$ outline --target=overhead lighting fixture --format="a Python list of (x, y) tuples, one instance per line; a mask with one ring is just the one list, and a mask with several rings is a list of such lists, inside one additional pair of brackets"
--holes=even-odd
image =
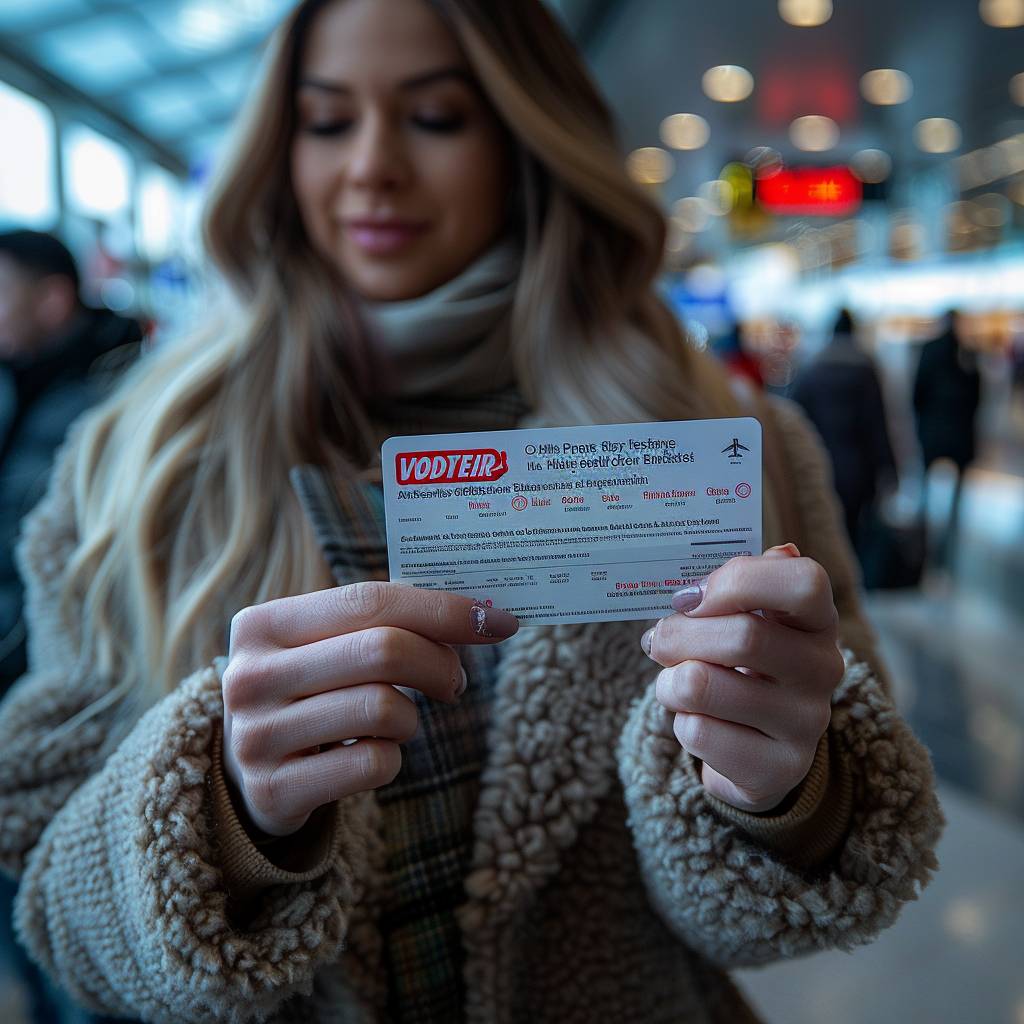
[(896, 69), (877, 69), (866, 73), (860, 80), (861, 91), (866, 101), (878, 105), (896, 105), (907, 101), (914, 91), (910, 77), (905, 73)]
[(1024, 106), (1024, 72), (1014, 76), (1010, 82), (1010, 95), (1014, 102), (1019, 105)]
[(1024, 26), (1024, 0), (980, 0), (979, 10), (981, 18), (988, 25), (998, 28), (1014, 28)]
[(709, 98), (718, 102), (730, 103), (742, 101), (750, 96), (754, 87), (754, 78), (747, 69), (734, 65), (723, 65), (711, 68), (704, 73), (702, 80), (703, 90)]
[(710, 135), (709, 123), (701, 116), (690, 113), (678, 113), (667, 118), (662, 122), (660, 133), (662, 141), (670, 148), (685, 151), (698, 150), (708, 143)]
[(809, 152), (822, 152), (832, 149), (839, 142), (840, 131), (836, 122), (827, 117), (819, 115), (808, 115), (796, 119), (791, 123), (789, 133), (792, 143), (799, 149)]
[(866, 184), (878, 184), (887, 179), (892, 171), (892, 160), (887, 153), (879, 149), (865, 149), (856, 153), (851, 160), (851, 168), (857, 177)]
[(779, 0), (779, 12), (782, 19), (788, 23), (797, 27), (816, 27), (829, 21), (833, 13), (833, 7), (832, 0)]
[(627, 160), (627, 170), (631, 178), (636, 182), (643, 185), (653, 185), (662, 184), (670, 178), (674, 170), (674, 161), (669, 153), (659, 147), (645, 147), (632, 151)]
[(918, 148), (927, 153), (939, 154), (951, 152), (959, 148), (962, 136), (960, 128), (956, 122), (949, 119), (936, 117), (921, 120), (915, 127), (915, 140)]

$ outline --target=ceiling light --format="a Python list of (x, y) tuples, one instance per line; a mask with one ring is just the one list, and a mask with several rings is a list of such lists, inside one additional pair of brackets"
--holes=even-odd
[(962, 136), (961, 131), (956, 122), (945, 118), (927, 118), (919, 122), (915, 127), (915, 140), (918, 147), (923, 151), (929, 153), (946, 153), (951, 152), (959, 148)]
[(1024, 26), (1024, 0), (980, 0), (979, 10), (982, 18), (989, 26), (1000, 28), (1012, 28)]
[(879, 69), (867, 72), (860, 81), (862, 94), (867, 101), (877, 105), (893, 105), (902, 103), (909, 99), (913, 91), (912, 82), (908, 75), (898, 69)]
[(1019, 105), (1024, 106), (1024, 72), (1014, 76), (1010, 82), (1010, 94), (1014, 102)]
[(704, 73), (702, 83), (705, 94), (713, 100), (720, 102), (739, 102), (750, 96), (754, 86), (753, 77), (749, 71), (739, 66), (731, 65), (722, 65), (710, 69)]
[(698, 115), (690, 113), (679, 113), (666, 118), (661, 125), (660, 135), (664, 143), (671, 148), (679, 150), (696, 150), (706, 145), (710, 136), (710, 128), (707, 121)]
[(831, 18), (833, 11), (832, 0), (779, 0), (779, 12), (781, 17), (790, 24), (799, 27), (814, 27), (825, 23)]
[(885, 180), (891, 172), (892, 166), (892, 160), (887, 153), (879, 149), (865, 149), (856, 153), (851, 161), (851, 169), (862, 182), (869, 184), (877, 184)]
[(833, 148), (838, 143), (840, 135), (839, 127), (832, 119), (819, 115), (808, 115), (796, 119), (791, 123), (789, 132), (792, 143), (799, 149), (810, 152), (822, 152)]
[(659, 147), (646, 147), (636, 150), (630, 154), (627, 160), (627, 170), (633, 180), (640, 184), (647, 185), (661, 184), (670, 178), (674, 170), (674, 162), (669, 153)]

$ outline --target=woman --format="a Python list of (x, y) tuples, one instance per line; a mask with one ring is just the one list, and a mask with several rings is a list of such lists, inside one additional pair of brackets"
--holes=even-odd
[(377, 448), (388, 434), (511, 427), (518, 423), (645, 421), (737, 413), (717, 371), (690, 349), (651, 289), (663, 246), (662, 216), (625, 178), (607, 113), (570, 46), (540, 4), (450, 0), (306, 0), (284, 24), (208, 212), (207, 243), (235, 298), (224, 323), (158, 355), (71, 436), (46, 498), (26, 524), (20, 554), (32, 605), (30, 666), (0, 716), (4, 864), (21, 878), (17, 921), (30, 952), (80, 1001), (100, 1011), (154, 1021), (753, 1020), (725, 969), (871, 939), (929, 879), (941, 821), (928, 757), (895, 712), (878, 674), (819, 450), (790, 410), (778, 410), (768, 452), (777, 484), (765, 512), (772, 551), (725, 566), (649, 631), (626, 622), (529, 629), (460, 597), (384, 583)]

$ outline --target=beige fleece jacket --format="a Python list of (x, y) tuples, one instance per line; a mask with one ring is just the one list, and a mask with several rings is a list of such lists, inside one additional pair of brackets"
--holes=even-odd
[[(854, 949), (888, 926), (929, 880), (943, 822), (929, 756), (895, 710), (880, 675), (871, 634), (858, 608), (855, 574), (831, 494), (825, 455), (798, 413), (784, 405), (777, 416), (800, 524), (799, 536), (781, 536), (778, 518), (766, 517), (766, 544), (791, 540), (831, 571), (847, 664), (813, 770), (779, 815), (748, 815), (708, 796), (696, 764), (674, 739), (671, 716), (655, 701), (655, 673), (637, 641), (646, 624), (618, 623), (524, 629), (503, 646), (489, 748), (474, 825), (474, 860), (459, 918), (466, 952), (467, 1017), (470, 1022), (732, 1022), (755, 1019), (725, 975), (727, 969), (830, 948)], [(295, 842), (255, 846), (235, 814), (220, 765), (222, 659), (195, 672), (118, 740), (102, 716), (75, 731), (60, 726), (108, 688), (76, 661), (77, 623), (58, 620), (57, 597), (61, 573), (76, 540), (71, 474), (77, 431), (60, 454), (47, 496), (25, 522), (18, 557), (28, 590), (29, 670), (0, 708), (0, 866), (21, 878), (16, 917), (21, 937), (35, 959), (79, 1001), (99, 1012), (161, 1022), (372, 1022), (386, 1020), (376, 911), (383, 861), (379, 809), (373, 792), (348, 797), (318, 813)]]

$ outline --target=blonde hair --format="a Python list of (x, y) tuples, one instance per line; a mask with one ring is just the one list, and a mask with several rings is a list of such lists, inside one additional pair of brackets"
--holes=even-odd
[[(294, 10), (272, 39), (260, 84), (239, 123), (232, 148), (209, 199), (204, 227), (207, 251), (228, 285), (232, 300), (205, 330), (158, 351), (136, 367), (113, 396), (87, 416), (76, 468), (75, 494), (80, 542), (67, 572), (65, 598), (83, 608), (82, 651), (92, 670), (108, 676), (133, 716), (172, 689), (184, 675), (226, 652), (230, 618), (242, 607), (331, 585), (325, 562), (288, 481), (288, 468), (298, 462), (317, 462), (336, 475), (370, 458), (372, 441), (362, 399), (369, 387), (360, 318), (350, 293), (315, 253), (303, 229), (290, 183), (288, 156), (294, 125), (293, 89), (304, 37), (325, 0), (307, 0)], [(663, 254), (665, 224), (657, 205), (627, 178), (608, 112), (569, 40), (538, 0), (429, 0), (453, 30), (519, 154), (524, 258), (513, 306), (511, 330), (518, 384), (533, 410), (554, 422), (624, 422), (735, 414), (723, 376), (687, 344), (674, 317), (652, 290)]]

